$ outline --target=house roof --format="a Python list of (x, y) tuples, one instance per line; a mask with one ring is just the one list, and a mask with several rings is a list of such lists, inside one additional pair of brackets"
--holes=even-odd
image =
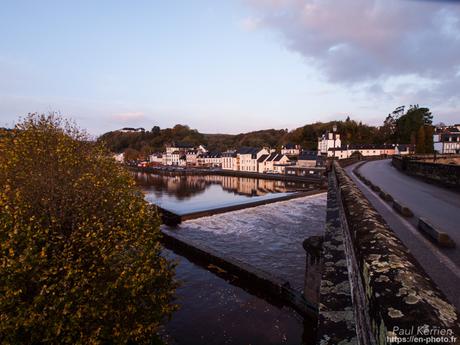
[(291, 143), (287, 143), (287, 144), (282, 146), (283, 149), (287, 149), (290, 150), (299, 148), (299, 145), (296, 145)]
[(269, 158), (269, 155), (267, 154), (263, 154), (265, 155), (261, 155), (258, 160), (259, 163), (265, 161), (268, 156)]
[(315, 151), (302, 151), (298, 158), (298, 160), (316, 160), (318, 156), (317, 152)]

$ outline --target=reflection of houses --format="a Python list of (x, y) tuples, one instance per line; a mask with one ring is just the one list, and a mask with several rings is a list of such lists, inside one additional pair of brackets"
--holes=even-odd
[(453, 126), (442, 129), (437, 129), (434, 134), (433, 137), (434, 146), (434, 150), (441, 154), (451, 154), (460, 153), (460, 124)]
[(259, 157), (257, 161), (258, 163), (258, 172), (265, 173), (284, 173), (285, 167), (291, 165), (289, 158), (284, 154), (273, 152), (269, 154), (264, 154)]

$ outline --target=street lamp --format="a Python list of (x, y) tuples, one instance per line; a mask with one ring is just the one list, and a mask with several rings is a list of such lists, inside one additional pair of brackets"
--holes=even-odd
[(337, 126), (335, 123), (333, 126), (333, 137), (334, 141), (333, 154), (333, 160), (335, 160), (335, 156), (336, 142), (336, 136)]

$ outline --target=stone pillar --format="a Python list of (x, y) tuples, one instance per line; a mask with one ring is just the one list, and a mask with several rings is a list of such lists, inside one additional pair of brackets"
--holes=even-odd
[(322, 236), (312, 236), (304, 240), (303, 245), (306, 252), (306, 265), (304, 287), (304, 295), (307, 300), (313, 303), (319, 304), (319, 295), (321, 279), (321, 268), (322, 264), (321, 255), (322, 248), (323, 238)]

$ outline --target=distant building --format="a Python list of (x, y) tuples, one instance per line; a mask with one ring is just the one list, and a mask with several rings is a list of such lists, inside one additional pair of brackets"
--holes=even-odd
[(314, 151), (302, 151), (302, 152), (298, 157), (297, 163), (296, 165), (300, 167), (315, 167), (317, 166), (318, 158), (319, 157), (318, 152)]
[(282, 146), (281, 150), (281, 154), (288, 156), (297, 156), (300, 154), (301, 150), (301, 146), (288, 143), (288, 144)]
[(322, 135), (322, 136), (318, 138), (318, 150), (319, 154), (328, 155), (329, 149), (334, 148), (339, 148), (341, 147), (341, 143), (340, 134), (336, 133), (327, 132)]
[(127, 127), (123, 128), (117, 131), (125, 133), (130, 132), (144, 132), (145, 130), (145, 129), (141, 127), (137, 128), (136, 128)]
[(164, 163), (164, 155), (160, 153), (154, 153), (149, 156), (149, 162), (153, 164), (154, 165), (163, 165)]
[(237, 170), (236, 167), (237, 155), (236, 150), (229, 150), (222, 153), (222, 169), (227, 170)]
[(258, 172), (263, 173), (279, 173), (284, 174), (285, 167), (292, 165), (287, 155), (281, 153), (271, 152), (273, 153), (263, 154), (257, 159), (258, 167)]
[(437, 128), (433, 136), (434, 150), (441, 154), (453, 154), (460, 153), (460, 124), (444, 128)]
[(206, 152), (198, 155), (197, 160), (197, 165), (201, 167), (222, 167), (222, 153), (220, 152)]
[(122, 163), (124, 162), (124, 153), (120, 153), (118, 154), (114, 154), (113, 157), (117, 162)]
[(187, 166), (187, 152), (195, 150), (194, 146), (190, 144), (184, 143), (174, 143), (166, 145), (166, 149), (164, 161), (163, 165), (174, 166)]
[(236, 151), (236, 164), (234, 165), (236, 169), (232, 169), (234, 170), (250, 172), (258, 172), (258, 159), (263, 155), (268, 155), (269, 151), (265, 148), (262, 149), (250, 147), (242, 147)]

